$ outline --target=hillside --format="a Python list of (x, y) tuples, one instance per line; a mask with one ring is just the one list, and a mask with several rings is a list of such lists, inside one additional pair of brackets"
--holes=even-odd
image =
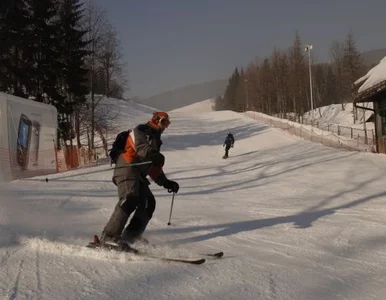
[(370, 68), (373, 67), (379, 63), (381, 59), (385, 57), (386, 55), (386, 48), (381, 48), (383, 49), (379, 49), (363, 52), (362, 54), (365, 65)]
[(187, 106), (194, 103), (201, 101), (205, 99), (213, 98), (224, 93), (228, 80), (226, 79), (221, 79), (204, 83), (191, 85), (183, 87), (178, 89), (165, 92), (155, 95), (149, 98), (140, 100), (140, 102), (144, 104), (158, 109), (167, 111)]

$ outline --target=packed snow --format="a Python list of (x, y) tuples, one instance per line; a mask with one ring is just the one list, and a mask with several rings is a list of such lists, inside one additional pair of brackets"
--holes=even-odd
[[(174, 111), (170, 113), (172, 123), (164, 135), (163, 151), (166, 158), (165, 171), (169, 178), (178, 181), (181, 187), (175, 198), (171, 226), (167, 226), (172, 196), (159, 186), (151, 185), (157, 200), (157, 208), (144, 236), (157, 248), (142, 246), (144, 250), (156, 255), (197, 257), (201, 253), (224, 251), (226, 256), (218, 260), (210, 259), (200, 266), (164, 262), (135, 255), (93, 250), (84, 247), (95, 234), (100, 234), (117, 201), (116, 189), (111, 180), (112, 171), (105, 165), (58, 174), (42, 177), (19, 180), (2, 185), (0, 199), (0, 299), (270, 299), (344, 299), (357, 300), (386, 299), (386, 196), (384, 180), (386, 173), (386, 155), (341, 151), (294, 137), (240, 114), (228, 111), (195, 113)], [(224, 152), (222, 145), (228, 130), (234, 134), (236, 141), (227, 160), (221, 158)]]
[(209, 112), (214, 111), (215, 105), (215, 99), (211, 98), (213, 99), (209, 99), (205, 100), (180, 108), (173, 110), (173, 112), (181, 112), (196, 113)]

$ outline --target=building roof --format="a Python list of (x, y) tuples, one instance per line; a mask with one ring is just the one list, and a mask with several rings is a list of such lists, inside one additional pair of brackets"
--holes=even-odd
[(374, 97), (377, 94), (386, 90), (386, 57), (384, 57), (377, 66), (368, 71), (366, 75), (358, 79), (354, 84), (358, 89), (355, 101), (358, 102), (362, 102)]

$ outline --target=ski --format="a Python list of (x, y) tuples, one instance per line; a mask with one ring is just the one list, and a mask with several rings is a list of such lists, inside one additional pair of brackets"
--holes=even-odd
[(132, 248), (129, 250), (121, 250), (115, 247), (107, 246), (103, 246), (97, 245), (93, 243), (89, 243), (86, 247), (96, 249), (108, 250), (120, 252), (125, 253), (133, 254), (133, 255), (145, 257), (162, 261), (171, 262), (176, 262), (199, 265), (207, 261), (203, 258), (192, 259), (186, 258), (173, 258), (157, 256), (148, 254), (144, 252), (138, 250), (134, 248)]
[[(224, 256), (224, 252), (220, 251), (221, 252), (207, 253), (199, 253), (198, 255), (210, 258), (220, 258)], [(144, 240), (145, 242), (144, 244), (148, 246), (150, 246), (154, 248), (157, 248), (159, 245), (148, 242), (150, 241)]]
[(149, 254), (145, 252), (140, 251), (137, 249), (130, 246), (127, 247), (129, 248), (121, 248), (120, 246), (110, 245), (102, 245), (99, 241), (99, 239), (95, 240), (94, 238), (94, 242), (90, 242), (86, 247), (94, 249), (99, 249), (133, 254), (133, 255), (145, 257), (162, 261), (171, 262), (175, 262), (191, 264), (198, 265), (203, 264), (206, 260), (203, 258), (195, 258), (197, 259), (191, 258), (172, 258), (154, 255)]
[(199, 254), (205, 256), (212, 258), (219, 258), (223, 257), (224, 253), (225, 252), (220, 251), (222, 252), (211, 253), (207, 253)]
[(140, 252), (135, 255), (137, 255), (150, 258), (168, 262), (175, 262), (191, 264), (198, 265), (203, 264), (206, 260), (203, 258), (194, 259), (184, 258), (172, 258), (164, 257), (149, 255), (145, 253), (141, 252)]

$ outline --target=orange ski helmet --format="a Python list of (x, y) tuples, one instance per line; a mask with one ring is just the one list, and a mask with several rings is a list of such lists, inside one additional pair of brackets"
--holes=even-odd
[(161, 112), (155, 111), (151, 120), (150, 119), (150, 123), (154, 126), (163, 130), (165, 130), (170, 124), (169, 115), (165, 112)]

